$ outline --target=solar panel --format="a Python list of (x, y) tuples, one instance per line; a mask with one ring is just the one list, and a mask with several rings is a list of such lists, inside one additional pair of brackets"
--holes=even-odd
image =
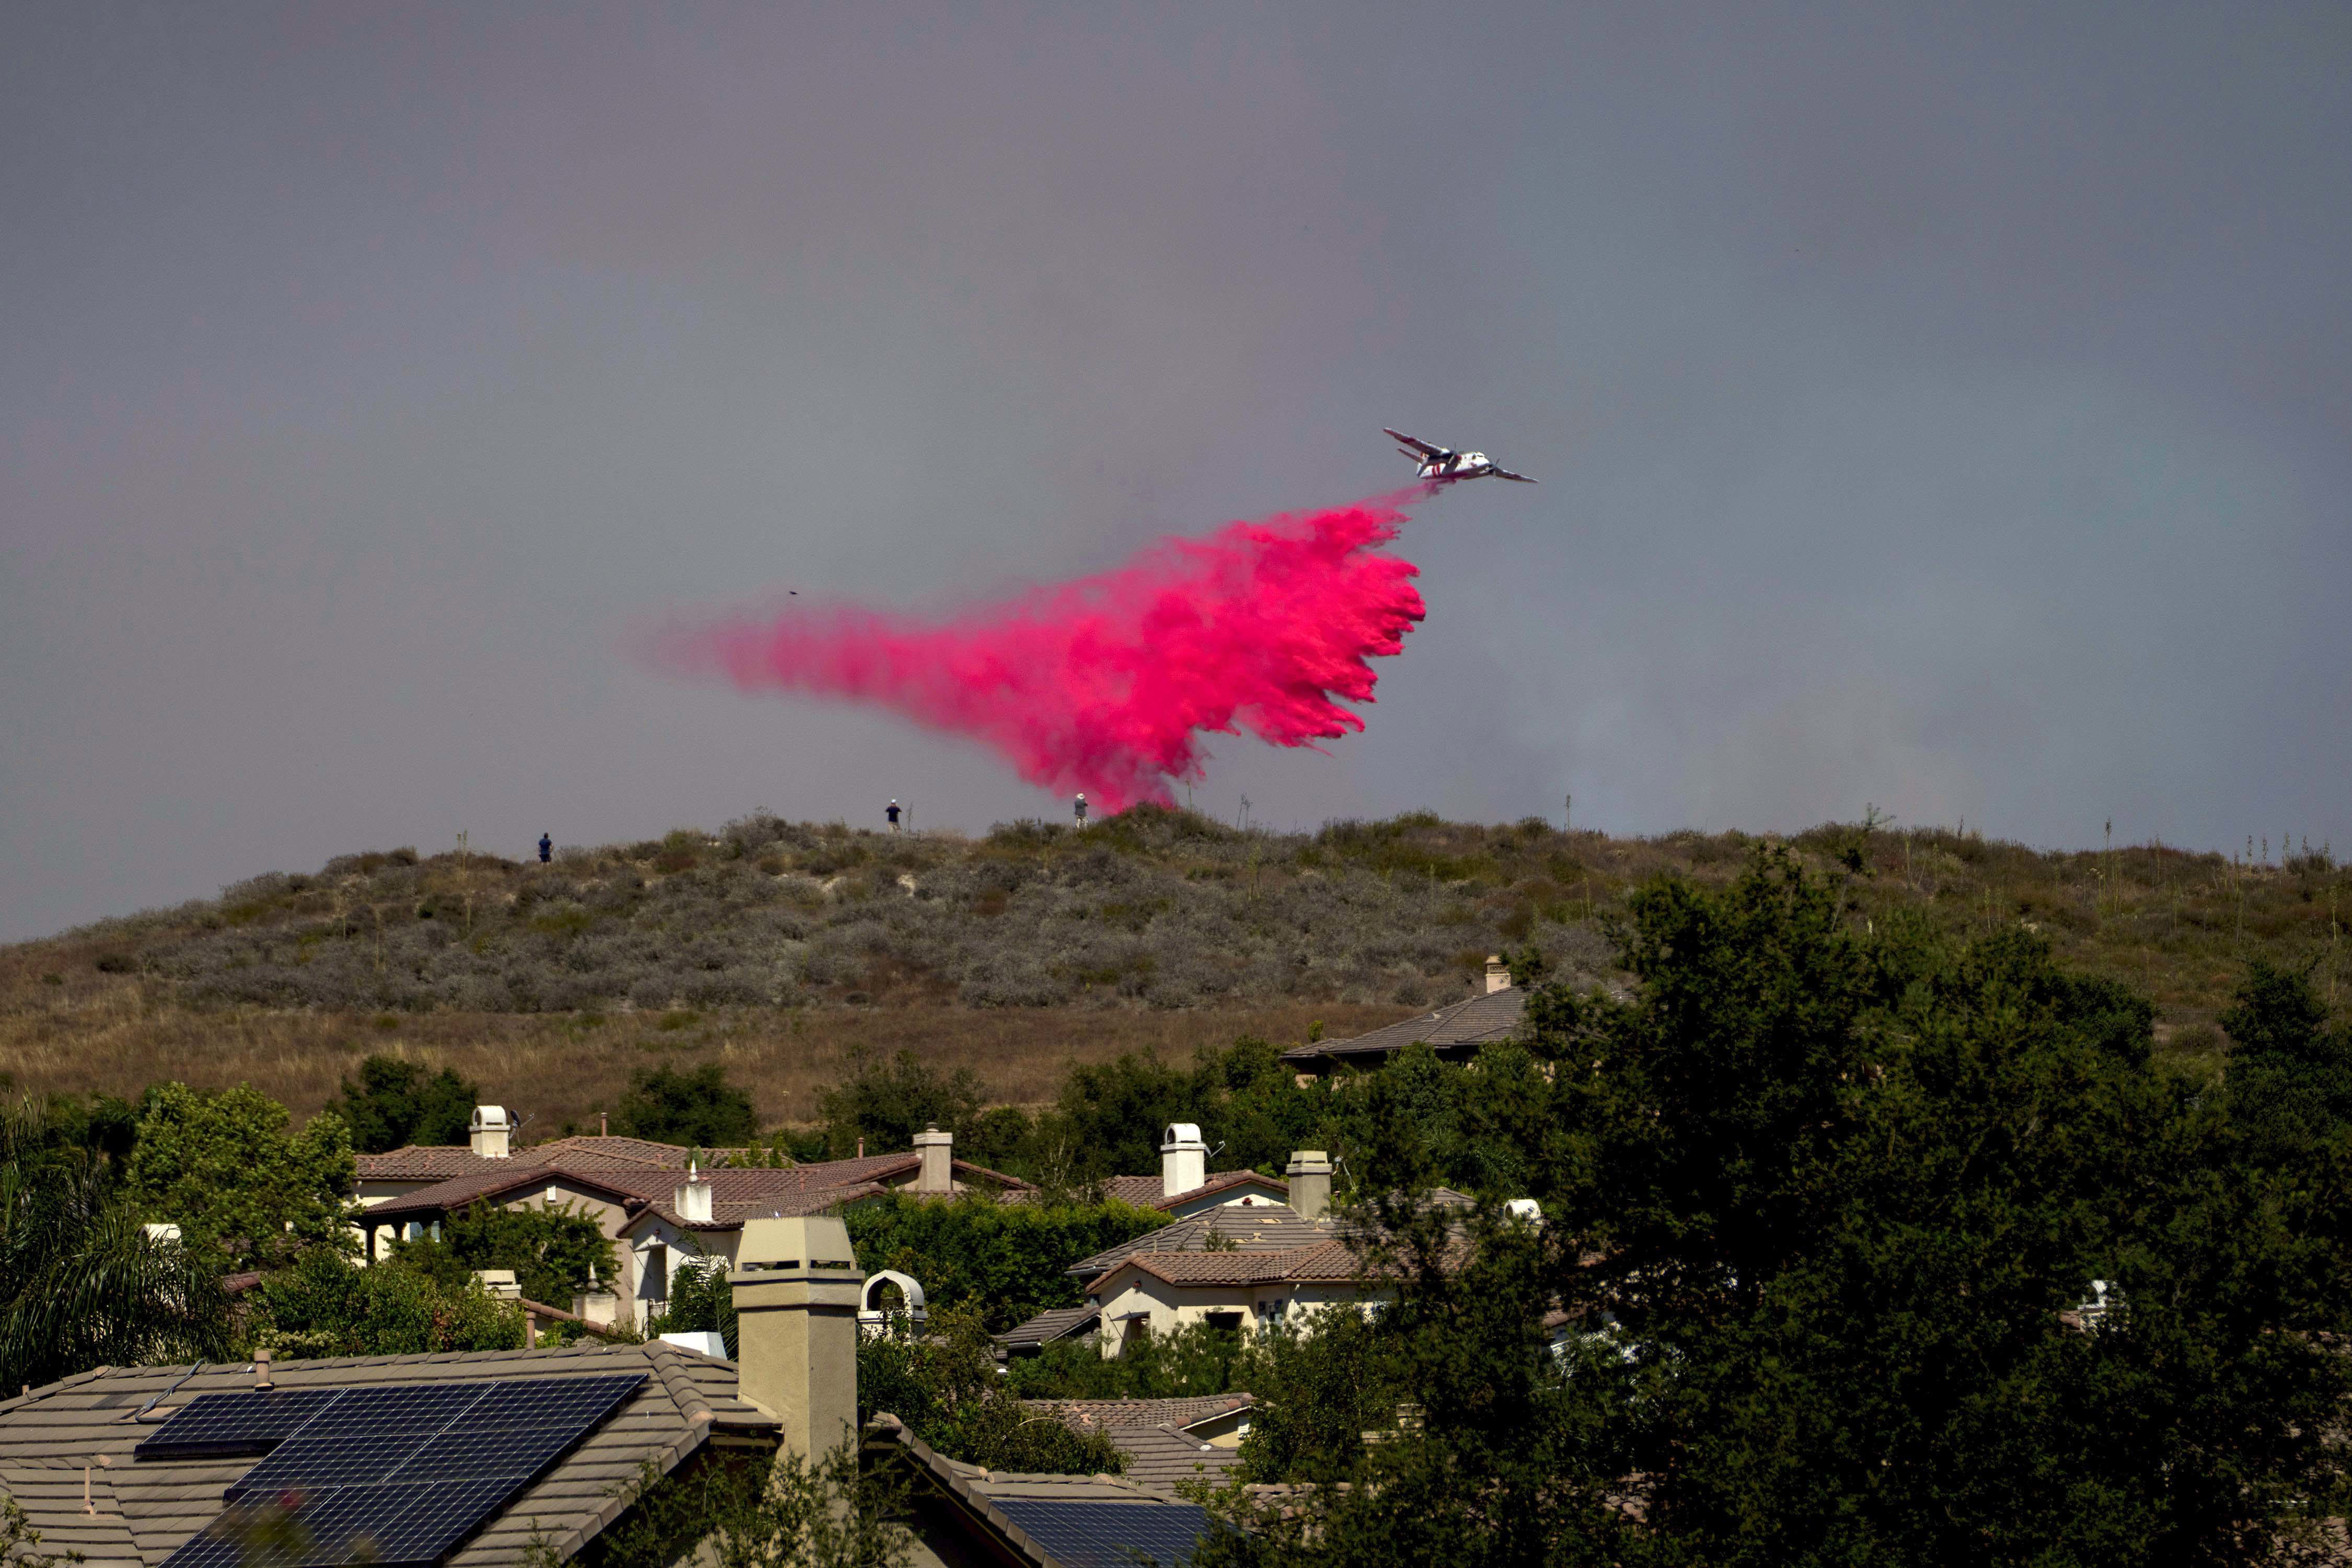
[(1205, 1510), (1194, 1505), (1067, 1500), (1017, 1497), (993, 1497), (988, 1500), (1043, 1546), (1052, 1557), (1072, 1568), (1135, 1568), (1139, 1563), (1154, 1563), (1165, 1568), (1182, 1563), (1214, 1526)]
[[(168, 1568), (324, 1568), (354, 1561), (399, 1565), (436, 1563), (613, 1414), (646, 1379), (643, 1373), (595, 1376), (378, 1385), (202, 1396), (134, 1451), (141, 1460), (270, 1451), (224, 1494), (234, 1507), (167, 1559)], [(293, 1530), (273, 1529), (271, 1541), (250, 1540), (251, 1504), (282, 1498)]]
[(136, 1458), (149, 1459), (224, 1456), (265, 1452), (322, 1412), (346, 1391), (335, 1388), (304, 1388), (202, 1394), (169, 1417), (160, 1428), (133, 1449)]

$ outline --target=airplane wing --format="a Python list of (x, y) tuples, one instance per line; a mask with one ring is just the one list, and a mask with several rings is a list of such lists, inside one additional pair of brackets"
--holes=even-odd
[(1497, 467), (1491, 468), (1491, 476), (1517, 482), (1533, 483), (1539, 482), (1525, 476)]
[(1430, 444), (1395, 430), (1384, 428), (1384, 433), (1393, 439), (1414, 449), (1425, 458), (1433, 458), (1445, 454), (1446, 449)]

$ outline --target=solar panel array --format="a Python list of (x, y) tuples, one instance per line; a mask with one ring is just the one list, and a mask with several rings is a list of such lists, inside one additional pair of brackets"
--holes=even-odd
[(1160, 1505), (1106, 1501), (1065, 1500), (1024, 1497), (992, 1497), (989, 1500), (1045, 1549), (1055, 1561), (1074, 1568), (1135, 1568), (1145, 1562), (1172, 1568), (1186, 1562), (1213, 1524), (1204, 1510), (1190, 1504)]
[(388, 1565), (436, 1563), (612, 1415), (646, 1379), (638, 1373), (594, 1376), (277, 1390), (201, 1395), (134, 1450), (139, 1460), (267, 1455), (224, 1493), (230, 1508), (167, 1559), (166, 1568), (321, 1568), (360, 1561)]

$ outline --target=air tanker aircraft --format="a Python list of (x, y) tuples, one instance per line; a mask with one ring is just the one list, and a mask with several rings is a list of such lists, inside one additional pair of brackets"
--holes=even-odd
[(1400, 452), (1419, 464), (1419, 477), (1433, 488), (1459, 480), (1487, 477), (1533, 484), (1538, 481), (1499, 467), (1480, 451), (1458, 452), (1423, 441), (1392, 429), (1384, 429), (1384, 433), (1401, 444)]

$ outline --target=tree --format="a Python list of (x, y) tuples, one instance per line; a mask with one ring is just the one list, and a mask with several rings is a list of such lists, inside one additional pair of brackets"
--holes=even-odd
[[(622, 1512), (583, 1555), (585, 1561), (609, 1567), (692, 1562), (721, 1568), (898, 1568), (912, 1558), (913, 1537), (902, 1522), (908, 1495), (902, 1476), (862, 1469), (854, 1440), (811, 1461), (788, 1450), (772, 1458), (711, 1447), (669, 1475), (650, 1460), (617, 1491)], [(529, 1568), (559, 1568), (562, 1562), (551, 1542), (534, 1540), (524, 1556)]]
[(592, 1278), (610, 1284), (616, 1271), (614, 1249), (597, 1220), (568, 1203), (506, 1208), (478, 1200), (463, 1211), (445, 1216), (438, 1235), (394, 1241), (392, 1257), (404, 1267), (434, 1281), (446, 1293), (461, 1293), (474, 1287), (477, 1271), (510, 1268), (525, 1299), (567, 1308), (575, 1293), (587, 1289)]
[(894, 1268), (919, 1280), (933, 1306), (974, 1305), (992, 1330), (1006, 1330), (1043, 1309), (1076, 1305), (1081, 1298), (1079, 1283), (1066, 1272), (1073, 1264), (1170, 1223), (1168, 1215), (1119, 1203), (1001, 1203), (973, 1193), (947, 1203), (894, 1193), (852, 1205), (843, 1213), (861, 1268), (869, 1274)]
[(148, 1090), (128, 1169), (128, 1183), (147, 1218), (177, 1225), (190, 1250), (212, 1255), (223, 1268), (276, 1267), (299, 1247), (317, 1244), (347, 1250), (357, 1247), (348, 1221), (358, 1211), (347, 1201), (355, 1185), (356, 1169), (347, 1128), (339, 1116), (323, 1111), (295, 1132), (287, 1109), (247, 1086), (208, 1093), (169, 1082)]
[(327, 1108), (341, 1117), (351, 1130), (353, 1144), (360, 1153), (378, 1153), (410, 1145), (462, 1145), (467, 1142), (473, 1108), (479, 1100), (480, 1088), (447, 1068), (429, 1077), (423, 1065), (383, 1054), (364, 1058), (353, 1077), (343, 1079), (340, 1096)]
[(931, 1312), (929, 1332), (920, 1340), (899, 1334), (878, 1334), (860, 1340), (857, 1379), (861, 1422), (882, 1411), (898, 1416), (920, 1438), (949, 1458), (994, 1469), (1065, 1474), (1120, 1473), (1126, 1461), (1114, 1444), (1100, 1432), (1077, 1433), (1054, 1415), (1032, 1411), (1003, 1385), (989, 1333), (977, 1310), (949, 1306)]
[(2304, 974), (2284, 971), (2260, 959), (2252, 961), (2231, 1006), (2219, 1019), (2232, 1043), (2226, 1080), (2231, 1118), (2248, 1138), (2255, 1157), (2269, 1164), (2305, 1157), (2340, 1139), (2352, 1121), (2352, 1029), (2327, 1030), (2328, 1012)]
[(120, 1190), (116, 1165), (86, 1147), (68, 1141), (44, 1103), (27, 1097), (0, 1113), (0, 1387), (39, 1384), (101, 1364), (125, 1365), (226, 1353), (228, 1317), (217, 1266), (178, 1243), (151, 1237)]
[(684, 1260), (672, 1271), (667, 1305), (646, 1327), (649, 1339), (669, 1332), (716, 1332), (720, 1334), (727, 1355), (732, 1359), (738, 1352), (737, 1320), (728, 1270), (724, 1258), (701, 1258)]
[(521, 1348), (526, 1331), (519, 1305), (492, 1300), (469, 1275), (457, 1287), (395, 1260), (361, 1268), (330, 1248), (306, 1249), (289, 1268), (265, 1279), (256, 1291), (254, 1343), (283, 1356), (404, 1355)]
[(967, 1137), (982, 1098), (978, 1079), (969, 1068), (943, 1074), (908, 1050), (902, 1050), (886, 1063), (877, 1061), (865, 1048), (856, 1047), (850, 1055), (850, 1076), (822, 1092), (818, 1106), (835, 1157), (848, 1157), (861, 1142), (874, 1153), (910, 1149), (914, 1134), (930, 1126)]
[[(1862, 1563), (2264, 1561), (2344, 1503), (2347, 1476), (2331, 1437), (2352, 1380), (2331, 1345), (2352, 1326), (2343, 1184), (2255, 1167), (2216, 1100), (2152, 1061), (2150, 1006), (2120, 985), (2064, 972), (2038, 938), (2016, 931), (1952, 948), (1907, 921), (1855, 929), (1838, 890), (1770, 852), (1719, 896), (1662, 881), (1635, 894), (1618, 954), (1633, 984), (1623, 998), (1546, 988), (1530, 996), (1525, 1041), (1368, 1103), (1357, 1186), (1368, 1264), (1393, 1292), (1362, 1359), (1405, 1412), (1374, 1444), (1251, 1441), (1253, 1471), (1308, 1485), (1274, 1508), (1232, 1490), (1217, 1505), (1261, 1532), (1210, 1541), (1197, 1563)], [(1477, 1210), (1463, 1215), (1384, 1185), (1448, 1156), (1414, 1121), (1434, 1112), (1511, 1150), (1487, 1163)], [(1541, 1226), (1507, 1215), (1500, 1198), (1541, 1198)], [(2105, 1310), (2084, 1310), (2095, 1279), (2109, 1285)]]
[(613, 1121), (615, 1133), (648, 1140), (700, 1148), (736, 1148), (754, 1142), (759, 1133), (758, 1115), (749, 1096), (728, 1082), (721, 1066), (711, 1062), (686, 1072), (667, 1066), (636, 1072)]

